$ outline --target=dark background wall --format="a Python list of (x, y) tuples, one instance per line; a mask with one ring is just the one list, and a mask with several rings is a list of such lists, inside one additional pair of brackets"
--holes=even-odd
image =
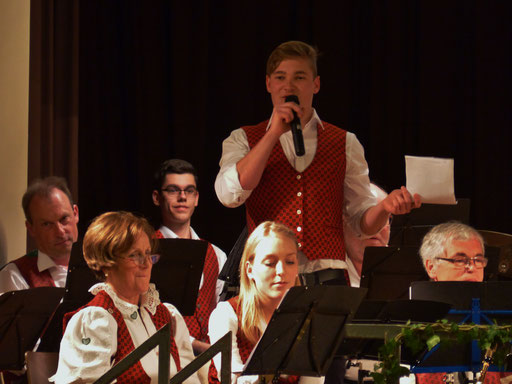
[(96, 214), (109, 210), (125, 209), (140, 212), (158, 222), (151, 201), (151, 177), (158, 164), (167, 158), (178, 157), (191, 161), (200, 173), (200, 200), (192, 224), (199, 234), (229, 251), (244, 223), (244, 208), (228, 209), (219, 204), (213, 188), (223, 141), (234, 128), (267, 119), (271, 112), (271, 103), (264, 84), (266, 58), (274, 47), (286, 40), (302, 40), (316, 46), (322, 54), (319, 63), (321, 90), (314, 103), (321, 118), (355, 133), (365, 148), (371, 178), (388, 189), (394, 189), (405, 183), (404, 154), (455, 158), (455, 188), (457, 197), (470, 197), (472, 202), (471, 223), (478, 228), (512, 233), (510, 198), (512, 194), (512, 166), (510, 160), (512, 115), (510, 106), (512, 83), (512, 2), (506, 1), (306, 1), (97, 1), (80, 1), (79, 18), (79, 196), (82, 230)]

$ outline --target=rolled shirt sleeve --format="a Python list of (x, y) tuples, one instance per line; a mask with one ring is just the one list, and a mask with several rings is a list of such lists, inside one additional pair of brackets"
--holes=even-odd
[(248, 154), (250, 149), (245, 131), (240, 128), (233, 131), (229, 137), (223, 141), (223, 152), (220, 164), (220, 170), (215, 181), (215, 191), (220, 202), (227, 207), (234, 208), (243, 204), (251, 194), (252, 190), (243, 190), (240, 184), (236, 164)]

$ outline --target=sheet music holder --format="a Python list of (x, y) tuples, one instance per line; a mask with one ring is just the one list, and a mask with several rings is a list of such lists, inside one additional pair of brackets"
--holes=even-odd
[(457, 204), (453, 205), (431, 204), (424, 204), (419, 208), (413, 210), (407, 214), (394, 216), (392, 224), (389, 245), (396, 246), (419, 246), (424, 235), (434, 226), (449, 221), (455, 220), (469, 225), (470, 207), (470, 199), (458, 199)]
[(20, 370), (23, 368), (25, 359), (24, 355), (26, 351), (32, 350), (46, 325), (64, 295), (64, 288), (48, 287), (40, 287), (31, 289), (7, 292), (0, 296), (0, 370)]
[[(511, 320), (512, 314), (500, 313), (501, 311), (512, 311), (512, 303), (510, 299), (512, 292), (512, 282), (506, 281), (472, 282), (450, 282), (416, 282), (411, 284), (411, 298), (418, 299), (434, 300), (451, 304), (455, 310), (473, 310), (473, 298), (480, 298), (480, 310), (485, 311), (492, 311), (486, 316), (490, 320), (494, 319)], [(448, 348), (441, 348), (419, 364), (419, 370), (424, 367), (441, 367), (452, 367), (454, 371), (467, 370), (472, 367), (480, 365), (481, 358), (479, 349), (476, 358), (472, 355), (471, 345), (456, 344)], [(464, 315), (448, 315), (454, 321), (461, 321)], [(473, 321), (470, 316), (469, 321)]]
[(277, 375), (284, 374), (306, 376), (324, 376), (331, 363), (334, 353), (339, 348), (343, 335), (343, 327), (353, 316), (363, 298), (366, 293), (365, 289), (342, 286), (331, 286), (320, 285), (314, 286), (291, 287), (279, 307), (274, 313), (265, 332), (249, 358), (243, 371), (242, 375)]
[[(196, 302), (208, 244), (206, 241), (185, 239), (158, 239), (157, 251), (161, 256), (160, 260), (152, 267), (151, 280), (159, 292), (161, 301), (174, 304), (183, 316), (194, 314)], [(62, 319), (65, 313), (73, 311), (88, 303), (94, 297), (87, 291), (95, 284), (99, 282), (92, 270), (88, 267), (83, 255), (81, 242), (73, 244), (66, 283), (66, 290), (63, 302), (58, 308), (42, 340), (38, 350), (51, 352), (58, 351), (59, 346), (62, 335)]]
[(412, 281), (430, 280), (422, 264), (417, 247), (368, 247), (365, 249), (361, 279), (361, 287), (368, 288), (367, 299), (380, 300), (386, 300), (409, 299), (409, 287)]
[(421, 282), (413, 282), (411, 285), (411, 299), (431, 300), (448, 303), (452, 305), (454, 309), (471, 309), (472, 301), (473, 298), (480, 298), (480, 310), (512, 310), (512, 302), (509, 297), (512, 297), (512, 282), (506, 281), (466, 282), (458, 282), (454, 281), (440, 282), (425, 281)]
[(221, 300), (225, 301), (234, 296), (236, 296), (239, 290), (240, 282), (239, 268), (240, 262), (243, 252), (248, 235), (248, 231), (247, 226), (245, 226), (237, 239), (228, 256), (227, 260), (219, 274), (219, 279), (225, 281), (224, 289), (221, 296)]

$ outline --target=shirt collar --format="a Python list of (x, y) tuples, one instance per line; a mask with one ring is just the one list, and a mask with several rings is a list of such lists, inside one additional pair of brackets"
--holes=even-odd
[[(167, 227), (163, 225), (159, 228), (159, 229), (162, 234), (163, 234), (164, 238), (179, 238), (172, 230)], [(199, 238), (195, 231), (194, 231), (192, 227), (190, 227), (191, 237), (191, 239), (195, 240), (199, 240)]]
[(38, 271), (41, 272), (52, 268), (57, 267), (57, 264), (46, 254), (39, 250), (38, 251), (38, 258), (37, 263)]
[[(103, 282), (104, 283), (97, 283), (89, 289), (89, 292), (95, 295), (103, 290), (110, 296), (116, 307), (120, 311), (124, 318), (130, 317), (134, 321), (138, 316), (133, 314), (139, 309), (139, 306), (125, 301), (118, 296), (112, 287), (108, 284)], [(160, 303), (159, 293), (156, 289), (154, 284), (150, 282), (148, 291), (142, 295), (140, 308), (147, 308), (153, 316), (156, 312), (157, 307)]]
[[(313, 107), (312, 112), (313, 110), (312, 116), (310, 120), (303, 129), (304, 130), (315, 129), (319, 125), (324, 129), (325, 129), (322, 122), (317, 113), (315, 109)], [(266, 130), (268, 130), (272, 122), (273, 112), (271, 116), (267, 125)]]

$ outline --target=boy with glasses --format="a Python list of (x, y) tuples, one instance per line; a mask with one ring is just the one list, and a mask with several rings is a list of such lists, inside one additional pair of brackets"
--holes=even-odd
[[(154, 176), (154, 187), (152, 195), (153, 203), (160, 208), (162, 225), (156, 233), (156, 238), (177, 238), (201, 240), (191, 226), (191, 218), (198, 204), (199, 194), (197, 187), (198, 177), (195, 168), (187, 161), (179, 159), (169, 159), (162, 163)], [(203, 352), (210, 346), (208, 336), (208, 322), (211, 311), (215, 308), (223, 288), (224, 281), (218, 280), (218, 276), (227, 258), (225, 253), (219, 248), (209, 242), (198, 296), (195, 314), (191, 316), (184, 316), (192, 338), (192, 346), (196, 354)]]

